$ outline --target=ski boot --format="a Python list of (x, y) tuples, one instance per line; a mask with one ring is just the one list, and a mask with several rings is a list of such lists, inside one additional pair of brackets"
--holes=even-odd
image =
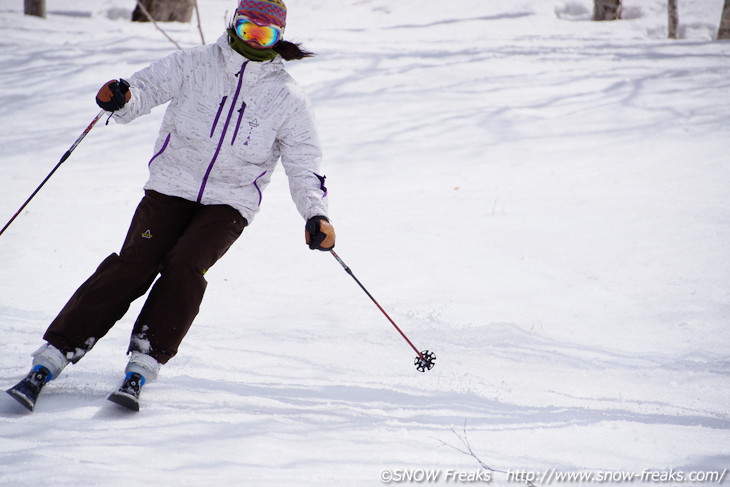
[(58, 349), (47, 343), (42, 346), (32, 354), (33, 358), (32, 369), (26, 378), (7, 391), (7, 393), (29, 410), (33, 411), (38, 397), (45, 384), (52, 380), (57, 378), (69, 363), (69, 359)]
[(52, 379), (52, 375), (48, 368), (41, 365), (36, 365), (25, 378), (13, 387), (5, 391), (13, 398), (30, 411), (33, 411), (38, 397), (44, 385)]
[(161, 366), (159, 362), (149, 355), (140, 352), (134, 351), (131, 355), (125, 371), (126, 376), (124, 382), (120, 388), (109, 396), (108, 400), (135, 411), (139, 411), (139, 398), (141, 390), (145, 383), (154, 381), (158, 376)]
[(136, 372), (129, 372), (126, 377), (124, 382), (120, 388), (109, 396), (108, 395), (108, 400), (132, 410), (139, 411), (139, 399), (141, 390), (146, 381), (145, 377)]

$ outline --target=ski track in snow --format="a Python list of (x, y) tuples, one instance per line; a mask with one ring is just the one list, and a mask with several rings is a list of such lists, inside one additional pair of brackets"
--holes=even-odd
[[(665, 41), (665, 1), (624, 1), (626, 21), (589, 23), (591, 1), (457, 0), (446, 13), (439, 1), (291, 2), (287, 34), (319, 55), (288, 67), (310, 95), (319, 118), (339, 254), (418, 347), (436, 352), (436, 367), (423, 375), (414, 370), (412, 350), (329, 255), (310, 252), (302, 243), (302, 223), (291, 202), (282, 170), (276, 172), (256, 222), (206, 277), (210, 283), (203, 309), (178, 355), (143, 392), (140, 413), (124, 412), (104, 398), (121, 383), (128, 336), (141, 303), (135, 303), (122, 321), (80, 362), (46, 387), (32, 415), (6, 396), (0, 397), (0, 486), (132, 485), (377, 486), (383, 469), (479, 470), (476, 460), (453, 449), (464, 431), (479, 458), (495, 470), (721, 470), (730, 466), (730, 329), (729, 201), (730, 43), (712, 41), (723, 0), (680, 1), (680, 40)], [(106, 254), (117, 250), (139, 198), (163, 109), (127, 126), (99, 123), (0, 240), (3, 270), (0, 276), (0, 381), (6, 389), (22, 377), (49, 321)], [(2, 163), (0, 214), (10, 218), (97, 112), (92, 96), (105, 80), (127, 76), (174, 48), (152, 26), (130, 24), (128, 1), (48, 0), (48, 19), (24, 18), (20, 0), (0, 5), (0, 159)], [(206, 41), (216, 40), (235, 1), (201, 0)], [(200, 42), (194, 23), (163, 26), (187, 48)], [(493, 485), (506, 484), (505, 475), (495, 471)]]

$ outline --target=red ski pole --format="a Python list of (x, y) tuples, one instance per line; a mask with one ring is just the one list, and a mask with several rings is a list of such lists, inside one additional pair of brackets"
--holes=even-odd
[(419, 351), (401, 329), (388, 314), (371, 294), (357, 278), (352, 271), (333, 249), (330, 252), (343, 268), (354, 280), (395, 328), (417, 354), (414, 364), (421, 373), (431, 369), (435, 364), (436, 357), (434, 353), (427, 350)]
[(98, 121), (104, 115), (105, 111), (101, 110), (68, 150), (65, 153), (57, 164), (13, 216), (0, 231), (1, 236), (4, 232), (23, 210), (62, 164), (68, 159), (71, 154)]

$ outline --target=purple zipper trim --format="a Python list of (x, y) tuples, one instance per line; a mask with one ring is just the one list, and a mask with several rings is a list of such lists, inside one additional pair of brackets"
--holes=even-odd
[(167, 147), (171, 137), (170, 133), (169, 132), (160, 150), (155, 154), (153, 156), (148, 163), (148, 168), (152, 163), (153, 161), (165, 151)]
[(235, 142), (236, 138), (239, 131), (240, 124), (247, 105), (246, 105), (245, 101), (243, 101), (241, 107), (238, 111), (239, 115), (237, 121), (236, 126), (233, 137), (231, 143), (232, 146)]
[(210, 132), (210, 137), (212, 138), (214, 134), (214, 131), (216, 127), (220, 117), (223, 108), (227, 99), (227, 96), (223, 96), (222, 98), (216, 115)]
[(235, 109), (236, 102), (241, 90), (243, 77), (248, 61), (245, 61), (242, 65), (240, 71), (235, 75), (239, 77), (237, 88), (223, 128), (217, 148), (203, 178), (196, 202), (200, 203), (206, 186), (208, 178), (217, 159), (231, 119), (232, 114)]
[(264, 171), (258, 176), (254, 179), (253, 184), (255, 187), (258, 193), (259, 197), (258, 206), (260, 206), (262, 201), (262, 192), (260, 188), (257, 183), (258, 180), (265, 175), (268, 171)]

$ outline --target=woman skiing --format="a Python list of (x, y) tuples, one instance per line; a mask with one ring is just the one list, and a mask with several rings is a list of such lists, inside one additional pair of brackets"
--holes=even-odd
[(321, 153), (309, 100), (285, 70), (282, 60), (300, 59), (312, 54), (283, 39), (287, 9), (281, 0), (240, 0), (228, 31), (213, 44), (179, 51), (133, 74), (128, 80), (111, 80), (100, 89), (95, 100), (100, 107), (113, 113), (114, 120), (125, 124), (169, 101), (149, 165), (150, 176), (119, 254), (113, 253), (104, 260), (90, 278), (82, 284), (46, 330), (44, 345), (34, 353), (31, 373), (8, 392), (31, 411), (44, 384), (57, 377), (68, 364), (78, 362), (125, 314), (132, 301), (150, 291), (133, 329), (128, 352), (130, 356), (123, 386), (108, 399), (136, 410), (141, 386), (157, 377), (160, 367), (173, 357), (198, 312), (206, 286), (204, 274), (224, 254), (256, 215), (276, 164), (280, 159), (288, 178), (292, 199), (305, 221), (305, 240), (311, 249), (330, 250), (335, 246), (335, 232), (327, 217), (327, 190), (319, 168)]

